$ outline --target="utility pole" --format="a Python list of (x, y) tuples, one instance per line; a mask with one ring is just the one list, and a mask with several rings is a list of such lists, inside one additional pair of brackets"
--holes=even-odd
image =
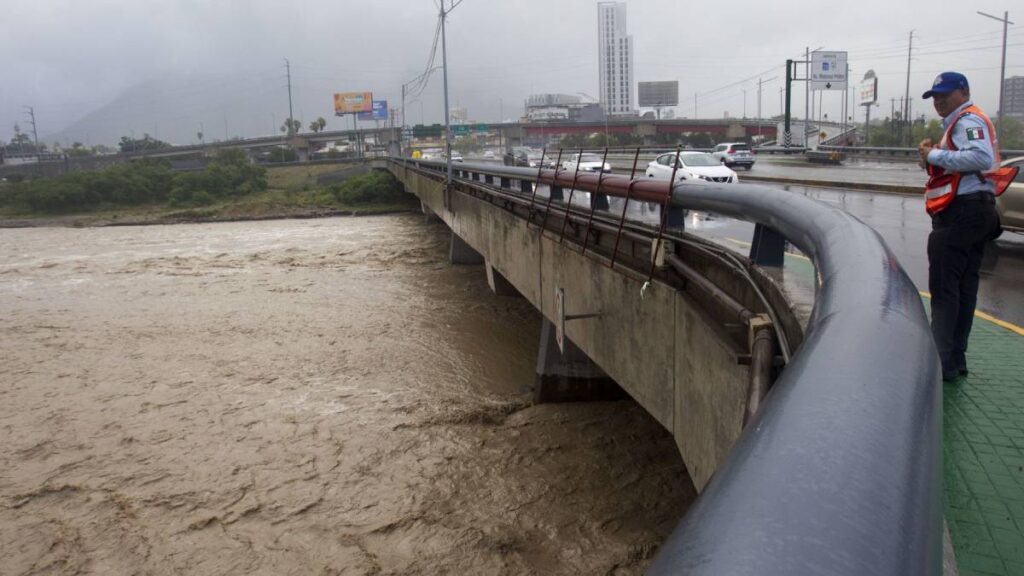
[(29, 116), (32, 127), (33, 133), (33, 138), (35, 150), (37, 158), (40, 152), (39, 146), (36, 119), (34, 113), (34, 108), (30, 106), (23, 106), (27, 111), (27, 115)]
[(285, 58), (287, 81), (289, 105), (289, 112), (287, 133), (290, 137), (292, 134), (293, 118), (292, 95), (291, 85), (290, 68), (290, 64), (289, 59)]
[(809, 127), (810, 115), (810, 88), (811, 66), (810, 50), (808, 45), (805, 49), (805, 113), (802, 140), (804, 149), (808, 149), (807, 132)]
[(1002, 131), (1003, 125), (1004, 93), (1006, 58), (1007, 37), (1008, 25), (1015, 24), (1008, 20), (1008, 11), (1004, 11), (1004, 15), (1002, 19), (996, 17), (986, 13), (978, 11), (977, 14), (1002, 22), (1003, 24), (1002, 57), (1001, 64), (1000, 80), (999, 105), (997, 120), (998, 129)]
[(792, 72), (794, 64), (792, 59), (787, 59), (786, 64), (785, 91), (784, 120), (784, 146), (788, 149), (791, 145), (792, 140), (791, 127), (791, 98)]
[(760, 141), (761, 132), (762, 116), (761, 102), (762, 92), (762, 80), (760, 77), (758, 80), (758, 88), (757, 109), (758, 131), (758, 140)]
[[(842, 120), (842, 133), (845, 135), (847, 131), (847, 124), (849, 112), (848, 104), (849, 102), (849, 88), (851, 80), (849, 64), (847, 62), (846, 69), (846, 86), (843, 91)], [(849, 136), (844, 136), (844, 143), (848, 141)]]
[(907, 67), (906, 86), (903, 111), (904, 116), (903, 120), (906, 124), (908, 133), (906, 142), (908, 146), (912, 146), (912, 124), (910, 119), (911, 109), (911, 101), (909, 97), (909, 91), (911, 64), (911, 60), (913, 37), (914, 32), (912, 29), (909, 34), (908, 50)]
[(462, 0), (457, 3), (453, 0), (450, 8), (447, 11), (444, 4), (445, 0), (441, 0), (440, 5), (441, 32), (442, 40), (442, 59), (444, 94), (445, 121), (446, 159), (446, 187), (450, 187), (452, 180), (452, 164), (451, 160), (452, 144), (452, 134), (450, 126), (449, 92), (448, 85), (447, 61), (446, 50), (446, 17)]
[(405, 133), (406, 111), (406, 84), (402, 84), (401, 89), (401, 114), (402, 116), (400, 138), (400, 156), (405, 157), (405, 145), (404, 141)]

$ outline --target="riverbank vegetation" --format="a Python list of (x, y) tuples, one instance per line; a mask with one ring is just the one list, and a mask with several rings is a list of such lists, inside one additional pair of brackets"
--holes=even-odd
[(168, 163), (159, 161), (139, 161), (94, 172), (85, 172), (0, 185), (0, 223), (62, 223), (67, 221), (81, 225), (99, 225), (116, 222), (156, 223), (190, 221), (240, 220), (251, 218), (304, 217), (350, 213), (378, 213), (408, 210), (415, 206), (413, 197), (403, 192), (399, 183), (389, 173), (336, 165), (291, 166), (267, 168), (251, 164), (242, 151), (221, 151), (203, 170), (174, 172)]

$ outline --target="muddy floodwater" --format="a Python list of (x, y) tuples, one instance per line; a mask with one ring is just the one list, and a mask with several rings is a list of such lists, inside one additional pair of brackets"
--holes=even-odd
[(90, 229), (50, 228), (0, 230), (0, 574), (640, 574), (695, 495), (671, 437), (633, 402), (532, 405), (522, 390), (533, 381), (540, 316), (525, 300), (492, 295), (481, 268), (447, 265), (447, 229), (416, 216), (395, 216)]

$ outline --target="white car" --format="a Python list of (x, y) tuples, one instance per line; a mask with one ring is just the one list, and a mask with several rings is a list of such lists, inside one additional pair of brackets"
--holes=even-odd
[(578, 169), (581, 173), (585, 171), (592, 172), (604, 172), (609, 173), (612, 171), (609, 163), (603, 163), (600, 155), (591, 153), (584, 153), (582, 154), (572, 154), (569, 159), (562, 162), (562, 169), (565, 171), (576, 171), (578, 165)]
[(489, 150), (488, 150), (484, 152), (483, 157), (485, 159), (494, 159), (495, 155), (493, 151)]
[[(694, 151), (684, 151), (679, 154), (679, 164), (676, 170), (676, 180), (700, 180), (721, 183), (737, 183), (739, 180), (736, 172), (721, 163), (718, 159), (707, 153)], [(667, 180), (672, 177), (673, 165), (677, 153), (673, 152), (659, 155), (656, 159), (648, 164), (646, 171), (646, 177)]]
[(1024, 156), (1003, 161), (1002, 166), (1019, 166), (1020, 170), (1004, 192), (996, 199), (998, 212), (1003, 229), (1005, 230), (1024, 234)]
[(712, 151), (712, 155), (723, 164), (729, 167), (738, 166), (742, 166), (748, 171), (752, 169), (755, 162), (755, 158), (752, 150), (748, 144), (740, 142), (734, 143), (722, 143), (717, 145)]

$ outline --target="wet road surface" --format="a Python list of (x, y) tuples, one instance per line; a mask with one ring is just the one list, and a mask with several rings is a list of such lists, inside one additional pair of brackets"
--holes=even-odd
[[(788, 190), (835, 206), (853, 214), (876, 230), (883, 238), (920, 291), (928, 292), (928, 266), (926, 248), (931, 222), (924, 210), (923, 199), (915, 196), (789, 185), (758, 184)], [(1024, 327), (1024, 235), (1005, 232), (1002, 237), (988, 246), (981, 271), (978, 309), (995, 317)], [(753, 226), (747, 223), (712, 215), (709, 220), (705, 214), (696, 214), (687, 221), (688, 230), (697, 234), (720, 240), (723, 244), (743, 253), (748, 251), (747, 244), (753, 236)], [(733, 242), (728, 239), (740, 240), (744, 243)]]
[(491, 295), (480, 267), (453, 267), (446, 264), (447, 229), (416, 216), (86, 229), (54, 228), (0, 230), (0, 430), (0, 574), (117, 574), (640, 574), (695, 495), (671, 436), (632, 402), (530, 405), (521, 390), (532, 381), (540, 319), (530, 303)]

